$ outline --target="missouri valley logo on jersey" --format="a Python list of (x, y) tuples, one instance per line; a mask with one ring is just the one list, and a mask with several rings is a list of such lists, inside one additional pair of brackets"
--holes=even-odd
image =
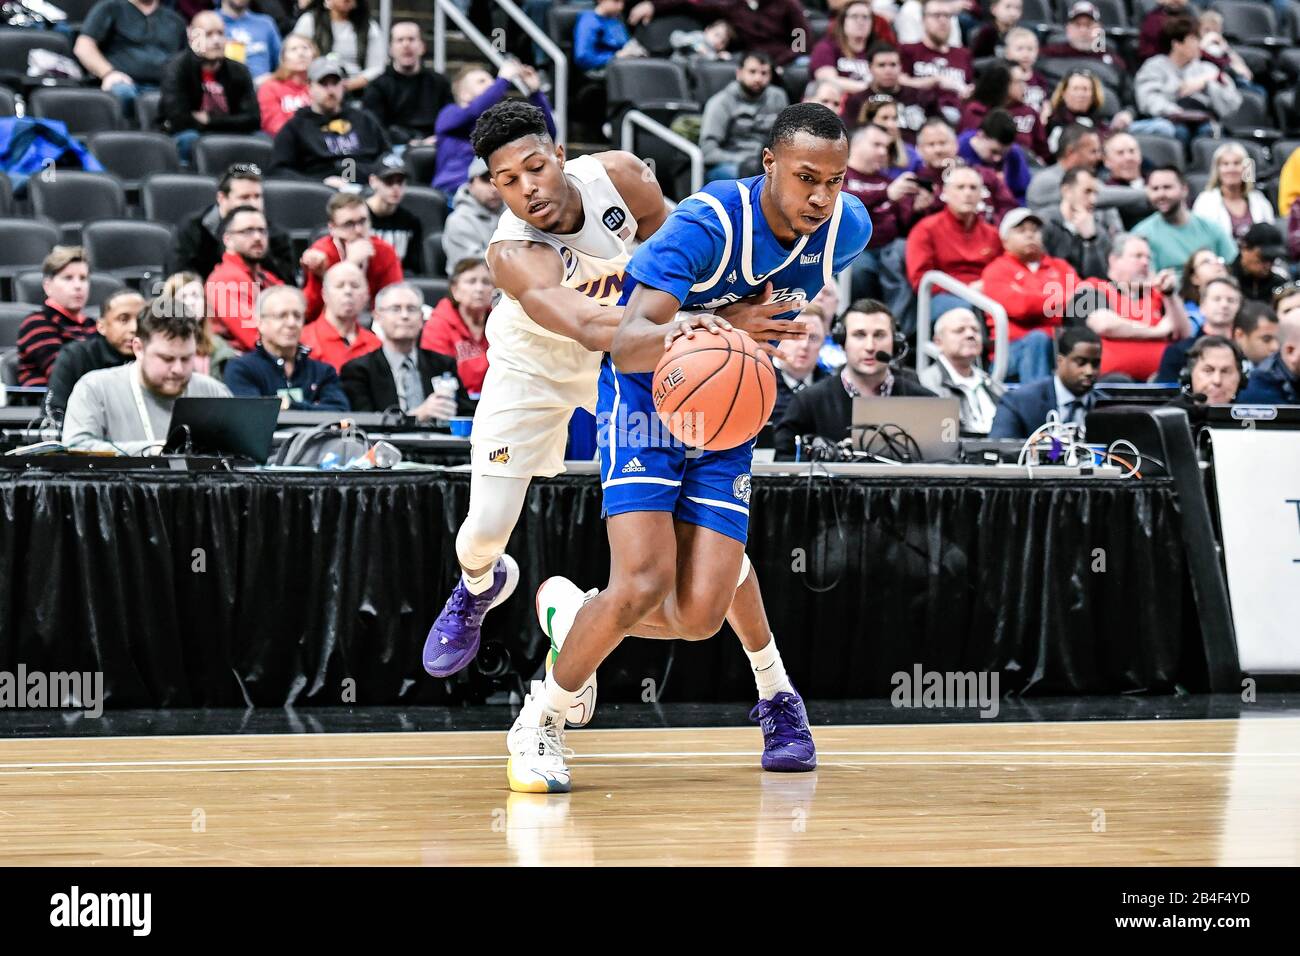
[(615, 206), (607, 209), (602, 216), (602, 223), (612, 232), (617, 232), (626, 220), (626, 214), (622, 208)]
[(800, 256), (800, 265), (815, 265), (821, 261), (821, 252), (813, 254), (804, 254)]

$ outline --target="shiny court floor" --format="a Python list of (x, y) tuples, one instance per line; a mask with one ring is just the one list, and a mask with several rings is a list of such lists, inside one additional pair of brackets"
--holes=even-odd
[(771, 775), (758, 769), (759, 731), (752, 727), (594, 729), (569, 733), (576, 790), (565, 796), (515, 795), (506, 787), (501, 731), (296, 733), (113, 737), (33, 737), (0, 739), (0, 864), (527, 864), (1158, 864), (1300, 864), (1300, 717), (1263, 714), (1236, 718), (819, 726), (816, 730), (822, 765), (813, 775)]

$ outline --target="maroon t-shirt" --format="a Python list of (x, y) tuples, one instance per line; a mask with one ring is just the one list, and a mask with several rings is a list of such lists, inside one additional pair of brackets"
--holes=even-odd
[(842, 190), (857, 196), (866, 207), (872, 223), (872, 234), (866, 248), (871, 249), (883, 246), (899, 237), (901, 230), (900, 209), (886, 194), (891, 181), (881, 173), (867, 174), (848, 166)]
[(841, 116), (851, 128), (859, 127), (862, 107), (871, 95), (887, 95), (894, 98), (898, 107), (899, 136), (910, 145), (914, 145), (918, 132), (928, 118), (941, 115), (940, 90), (923, 90), (900, 85), (896, 90), (888, 91), (871, 89), (846, 97)]
[(903, 44), (899, 49), (902, 69), (906, 73), (917, 78), (938, 76), (952, 83), (970, 84), (974, 81), (973, 62), (969, 50), (961, 47), (950, 47), (945, 54), (931, 49), (923, 43)]
[(1043, 104), (1049, 100), (1054, 87), (1035, 69), (1026, 84), (1026, 90), (1024, 100), (1025, 104), (1035, 110), (1041, 110)]
[(819, 69), (829, 66), (835, 68), (839, 76), (870, 84), (871, 76), (867, 59), (844, 54), (840, 50), (833, 36), (827, 36), (817, 43), (812, 49), (809, 66), (809, 76), (814, 77)]
[[(1024, 150), (1037, 156), (1047, 163), (1052, 162), (1046, 131), (1037, 112), (1023, 102), (1003, 107), (1011, 117), (1017, 129), (1016, 143)], [(989, 111), (986, 105), (978, 101), (971, 100), (964, 105), (958, 132), (963, 132), (978, 128)]]

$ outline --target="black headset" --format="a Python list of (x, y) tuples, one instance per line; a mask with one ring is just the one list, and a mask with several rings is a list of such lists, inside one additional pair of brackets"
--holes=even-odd
[(1190, 396), (1192, 392), (1191, 385), (1192, 368), (1208, 348), (1227, 346), (1232, 350), (1240, 376), (1240, 382), (1237, 394), (1245, 389), (1249, 378), (1249, 369), (1246, 358), (1240, 347), (1232, 340), (1224, 336), (1211, 336), (1200, 337), (1188, 350), (1184, 367), (1179, 372), (1178, 384), (1182, 393)]
[[(892, 351), (890, 365), (899, 362), (909, 353), (910, 347), (907, 338), (902, 332), (895, 328), (893, 332)], [(830, 334), (831, 341), (842, 348), (845, 346), (847, 336), (845, 324), (842, 319), (836, 319), (831, 327)]]

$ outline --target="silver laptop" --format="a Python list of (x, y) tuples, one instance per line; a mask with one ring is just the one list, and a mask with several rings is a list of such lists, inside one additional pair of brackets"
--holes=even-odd
[(896, 458), (885, 440), (886, 436), (893, 436), (898, 446), (902, 445), (900, 429), (914, 440), (921, 454), (921, 461), (931, 462), (958, 459), (960, 428), (960, 400), (954, 397), (857, 397), (853, 399), (851, 436), (853, 447), (889, 458)]

